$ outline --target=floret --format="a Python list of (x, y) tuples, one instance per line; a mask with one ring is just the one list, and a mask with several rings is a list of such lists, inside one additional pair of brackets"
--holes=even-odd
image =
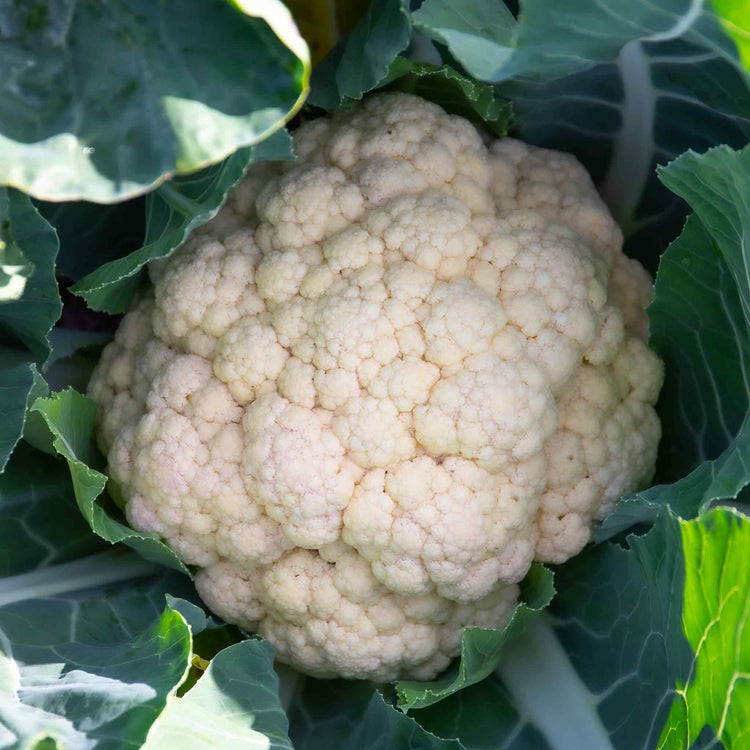
[(197, 589), (215, 613), (272, 641), (279, 659), (313, 675), (380, 679), (433, 677), (457, 654), (463, 627), (503, 627), (532, 560), (560, 563), (581, 550), (620, 495), (650, 481), (661, 429), (653, 407), (663, 378), (660, 360), (644, 345), (650, 282), (643, 268), (622, 254), (622, 237), (586, 173), (573, 157), (504, 138), (489, 145), (467, 121), (411, 95), (382, 93), (341, 116), (303, 124), (295, 134), (296, 164), (254, 167), (219, 213), (172, 256), (151, 266), (152, 287), (128, 314), (94, 374), (88, 390), (100, 405), (98, 438), (131, 525), (166, 541), (185, 562), (198, 566)]

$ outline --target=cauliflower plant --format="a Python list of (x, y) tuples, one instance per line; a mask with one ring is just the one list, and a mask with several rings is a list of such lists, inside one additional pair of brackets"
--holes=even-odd
[(294, 135), (297, 163), (254, 167), (219, 214), (172, 256), (150, 267), (153, 289), (134, 306), (104, 354), (88, 389), (100, 406), (99, 439), (131, 526), (164, 539), (186, 563), (199, 567), (196, 584), (207, 605), (220, 616), (272, 641), (279, 659), (313, 675), (388, 680), (399, 677), (431, 678), (457, 654), (463, 627), (502, 627), (517, 603), (518, 585), (534, 560), (560, 563), (579, 552), (620, 495), (650, 482), (661, 428), (653, 408), (662, 380), (662, 365), (645, 344), (651, 281), (640, 265), (622, 255), (622, 236), (581, 165), (573, 157), (504, 138), (488, 144), (470, 123), (412, 95), (381, 93), (343, 116), (306, 123)]

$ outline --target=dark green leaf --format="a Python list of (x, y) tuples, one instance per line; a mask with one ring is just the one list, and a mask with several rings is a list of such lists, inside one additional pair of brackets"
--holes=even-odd
[(75, 282), (105, 263), (124, 256), (142, 246), (144, 240), (147, 196), (140, 197), (114, 204), (100, 204), (84, 201), (56, 202), (34, 201), (40, 212), (54, 227), (59, 238), (60, 246), (57, 262), (58, 273)]
[(177, 178), (163, 185), (148, 196), (145, 244), (138, 250), (122, 258), (109, 261), (89, 274), (72, 287), (72, 291), (82, 296), (93, 309), (114, 312), (126, 311), (141, 280), (140, 272), (149, 260), (166, 257), (184, 241), (192, 230), (206, 222), (216, 214), (223, 203), (229, 190), (244, 174), (251, 164), (263, 161), (287, 160), (293, 158), (290, 137), (284, 129), (258, 145), (240, 150), (219, 164), (192, 175)]
[(0, 77), (6, 83), (0, 117), (0, 183), (15, 186), (43, 200), (87, 200), (113, 202), (146, 192), (172, 174), (190, 172), (221, 160), (239, 148), (257, 143), (282, 125), (301, 104), (306, 91), (309, 68), (307, 49), (280, 0), (255, 3), (224, 0), (135, 0), (102, 6), (97, 0), (1, 1), (0, 8), (3, 48)]
[(37, 362), (42, 363), (47, 359), (50, 349), (47, 337), (62, 309), (55, 276), (55, 260), (58, 250), (58, 242), (53, 228), (41, 216), (27, 197), (17, 191), (0, 188), (0, 223), (3, 227), (4, 241), (13, 243), (33, 267), (22, 294), (18, 299), (0, 305), (0, 335), (7, 341), (9, 337), (28, 347)]
[(289, 711), (290, 737), (295, 747), (311, 750), (338, 748), (342, 750), (391, 750), (395, 748), (407, 750), (460, 750), (463, 746), (459, 741), (441, 739), (427, 731), (411, 718), (386, 704), (379, 692), (369, 684), (362, 682), (324, 681), (305, 679), (294, 698)]
[(267, 641), (245, 640), (221, 651), (212, 659), (207, 669), (194, 686), (182, 697), (172, 697), (152, 728), (147, 741), (143, 746), (144, 750), (210, 750), (214, 748), (268, 748), (272, 750), (291, 750), (292, 746), (287, 734), (288, 722), (278, 698), (278, 678), (273, 670), (273, 649)]
[(689, 151), (660, 172), (661, 179), (695, 209), (696, 215), (688, 224), (685, 232), (668, 250), (657, 283), (657, 297), (655, 301), (655, 345), (668, 355), (668, 365), (683, 367), (681, 374), (671, 371), (667, 403), (668, 418), (677, 420), (666, 432), (683, 430), (683, 441), (690, 440), (694, 471), (671, 485), (658, 485), (620, 501), (598, 533), (604, 539), (636, 522), (653, 520), (664, 504), (686, 518), (705, 511), (713, 500), (734, 498), (750, 481), (750, 394), (748, 390), (748, 369), (750, 365), (750, 278), (747, 271), (750, 260), (750, 213), (747, 208), (747, 197), (750, 193), (750, 146), (738, 152), (722, 146), (700, 156)]
[(66, 562), (94, 552), (107, 546), (92, 531), (77, 509), (69, 472), (64, 462), (36, 450), (22, 443), (15, 452), (5, 471), (0, 477), (0, 577), (16, 575), (38, 568)]
[(473, 750), (551, 750), (556, 746), (547, 741), (538, 728), (519, 713), (513, 704), (511, 697), (498, 674), (492, 674), (483, 681), (451, 695), (440, 702), (413, 714), (413, 718), (432, 733), (445, 738), (459, 738), (463, 746)]
[[(154, 720), (165, 707), (169, 695), (183, 678), (189, 665), (191, 642), (190, 631), (180, 614), (164, 607), (164, 592), (176, 585), (171, 576), (141, 577), (153, 567), (136, 558), (86, 560), (36, 572), (23, 577), (24, 589), (14, 592), (10, 590), (17, 579), (0, 580), (0, 736), (7, 747), (34, 748), (43, 736), (70, 750), (95, 747), (104, 750), (141, 746)], [(81, 591), (80, 586), (94, 586), (107, 579), (122, 582), (118, 585)], [(123, 584), (129, 574), (134, 580)]]
[(503, 657), (503, 649), (507, 641), (521, 633), (539, 613), (548, 606), (554, 594), (553, 574), (541, 565), (534, 565), (522, 585), (521, 602), (516, 608), (510, 620), (502, 630), (468, 629), (462, 633), (460, 659), (456, 667), (432, 682), (401, 681), (397, 683), (398, 705), (403, 711), (424, 708), (445, 699), (455, 693), (484, 679), (495, 670)]
[(40, 378), (34, 363), (44, 364), (50, 352), (48, 336), (62, 309), (54, 270), (58, 245), (54, 230), (38, 213), (28, 198), (17, 191), (0, 188), (0, 240), (15, 253), (21, 253), (28, 263), (29, 272), (17, 299), (0, 302), (0, 473), (24, 430), (27, 408), (38, 393), (31, 391)]
[(464, 117), (478, 126), (489, 128), (494, 135), (499, 137), (506, 135), (512, 120), (512, 106), (510, 102), (496, 95), (492, 87), (475, 81), (459, 73), (447, 65), (437, 66), (422, 64), (411, 64), (402, 58), (397, 58), (391, 68), (391, 75), (396, 79), (392, 88), (414, 94), (437, 104), (450, 113)]
[(94, 445), (93, 434), (96, 406), (92, 400), (70, 389), (56, 394), (48, 399), (37, 399), (31, 410), (41, 414), (54, 437), (54, 448), (67, 460), (79, 509), (95, 533), (111, 543), (123, 542), (134, 549), (146, 559), (188, 573), (187, 569), (170, 548), (157, 539), (135, 531), (121, 521), (111, 516), (99, 500), (105, 488), (107, 477), (93, 467), (101, 465), (102, 461)]
[(388, 80), (389, 69), (395, 58), (408, 47), (411, 35), (411, 24), (408, 0), (374, 0), (367, 12), (350, 34), (342, 40), (316, 68), (311, 79), (311, 89), (309, 102), (329, 111), (338, 111), (341, 107), (361, 98), (363, 94), (377, 87)]
[(629, 536), (627, 549), (610, 543), (589, 549), (556, 570), (557, 595), (551, 607), (551, 616), (542, 616), (509, 645), (494, 676), (432, 707), (412, 714), (424, 727), (445, 737), (456, 737), (471, 748), (615, 748), (619, 750), (651, 750), (658, 747), (706, 747), (718, 734), (727, 747), (742, 747), (748, 725), (745, 676), (750, 662), (750, 636), (745, 625), (750, 605), (747, 547), (750, 542), (750, 519), (721, 507), (694, 521), (682, 521), (665, 512), (646, 536)]
[(0, 473), (4, 469), (12, 452), (19, 440), (23, 430), (29, 398), (34, 382), (34, 364), (23, 359), (16, 351), (0, 347), (0, 355), (3, 359), (0, 369)]
[(471, 75), (480, 80), (491, 80), (499, 67), (506, 63), (513, 53), (514, 34), (517, 22), (502, 0), (469, 0), (460, 4), (446, 0), (427, 0), (411, 15), (416, 28), (449, 47), (455, 57)]

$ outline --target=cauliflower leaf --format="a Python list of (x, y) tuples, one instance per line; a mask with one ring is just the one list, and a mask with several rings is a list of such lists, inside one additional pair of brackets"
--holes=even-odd
[(42, 416), (54, 438), (54, 447), (68, 463), (79, 510), (96, 534), (110, 543), (123, 542), (138, 552), (146, 559), (186, 573), (189, 571), (169, 547), (157, 539), (134, 530), (116, 518), (116, 511), (111, 506), (108, 511), (98, 500), (105, 499), (102, 495), (108, 477), (94, 467), (102, 463), (92, 439), (96, 406), (94, 402), (71, 388), (54, 394), (49, 398), (38, 398), (30, 409)]
[(0, 239), (5, 249), (12, 249), (23, 258), (28, 276), (19, 290), (8, 299), (0, 299), (0, 388), (2, 392), (0, 403), (0, 472), (4, 468), (23, 431), (30, 399), (38, 395), (35, 385), (40, 379), (39, 368), (45, 364), (51, 352), (49, 335), (62, 310), (55, 275), (55, 260), (58, 253), (58, 241), (53, 229), (35, 208), (29, 198), (16, 190), (0, 188)]
[[(747, 372), (750, 365), (750, 281), (747, 270), (750, 257), (750, 218), (745, 201), (750, 187), (750, 146), (738, 151), (720, 146), (700, 156), (689, 151), (660, 172), (661, 179), (695, 209), (683, 233), (666, 251), (657, 279), (657, 295), (650, 313), (654, 323), (652, 344), (672, 361), (665, 404), (671, 432), (683, 431), (682, 447), (687, 446), (690, 473), (670, 484), (660, 484), (625, 498), (603, 525), (598, 537), (605, 538), (636, 523), (653, 519), (664, 504), (686, 518), (704, 512), (712, 501), (734, 499), (750, 481), (750, 397)], [(677, 463), (677, 469), (686, 467), (684, 452)], [(669, 464), (671, 457), (667, 453), (663, 461)]]
[(305, 100), (309, 73), (309, 51), (280, 0), (257, 3), (224, 0), (154, 3), (149, 0), (120, 4), (104, 13), (97, 3), (66, 2), (9, 4), (2, 9), (6, 49), (2, 70), (2, 79), (13, 82), (6, 90), (4, 115), (0, 124), (0, 184), (12, 185), (42, 200), (85, 200), (108, 203), (143, 194), (174, 175), (192, 172), (223, 159), (240, 148), (258, 143), (289, 120)]
[(717, 508), (697, 519), (684, 522), (669, 512), (662, 515), (646, 535), (628, 537), (625, 548), (610, 543), (591, 548), (556, 570), (557, 595), (546, 617), (541, 618), (510, 644), (496, 673), (488, 679), (412, 716), (429, 730), (443, 737), (460, 737), (467, 747), (584, 747), (641, 749), (705, 746), (717, 740), (727, 747), (741, 747), (747, 731), (746, 677), (750, 658), (750, 641), (745, 624), (750, 603), (747, 550), (750, 539), (750, 520), (730, 508)]

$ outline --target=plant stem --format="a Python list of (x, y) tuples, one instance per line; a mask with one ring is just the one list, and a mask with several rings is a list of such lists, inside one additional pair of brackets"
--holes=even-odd
[(573, 748), (589, 748), (599, 750), (612, 750), (613, 746), (610, 737), (597, 712), (597, 696), (591, 693), (571, 663), (547, 618), (543, 616), (536, 619), (514, 643), (512, 648), (506, 648), (497, 671), (505, 686), (512, 695), (513, 703), (521, 715), (521, 720), (534, 725), (543, 735), (553, 750), (569, 750)]

